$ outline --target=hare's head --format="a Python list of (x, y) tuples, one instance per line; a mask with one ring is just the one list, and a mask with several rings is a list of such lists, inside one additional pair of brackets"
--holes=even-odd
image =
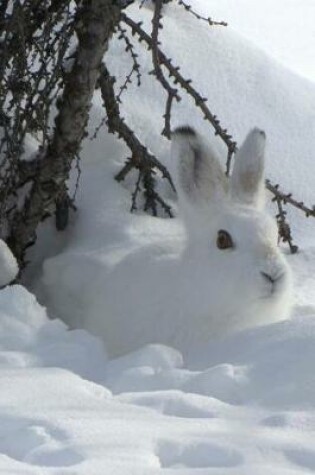
[(181, 127), (174, 132), (172, 140), (172, 158), (177, 160), (177, 172), (175, 178), (179, 199), (179, 204), (186, 227), (188, 240), (186, 258), (191, 267), (192, 285), (200, 285), (200, 300), (209, 299), (211, 310), (228, 330), (237, 329), (283, 319), (288, 316), (291, 303), (291, 274), (285, 259), (278, 247), (278, 235), (276, 222), (264, 210), (264, 169), (265, 133), (257, 128), (250, 132), (236, 155), (234, 168), (230, 180), (226, 177), (215, 153), (191, 127)]

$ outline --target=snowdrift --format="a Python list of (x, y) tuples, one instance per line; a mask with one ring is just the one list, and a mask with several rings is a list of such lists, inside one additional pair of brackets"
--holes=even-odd
[[(180, 220), (155, 219), (137, 214), (130, 217), (130, 191), (115, 183), (112, 178), (121, 165), (126, 152), (123, 145), (101, 131), (97, 139), (87, 144), (84, 155), (81, 191), (78, 203), (79, 213), (70, 232), (71, 241), (58, 256), (46, 260), (39, 292), (52, 314), (64, 319), (72, 327), (83, 327), (100, 337), (103, 330), (101, 322), (106, 319), (106, 289), (115, 293), (121, 309), (116, 331), (111, 332), (110, 354), (118, 354), (147, 342), (147, 336), (152, 329), (150, 319), (142, 318), (139, 333), (128, 346), (123, 343), (127, 338), (125, 327), (130, 324), (128, 314), (136, 311), (124, 290), (140, 270), (150, 256), (145, 254), (146, 245), (153, 244), (157, 250), (166, 245), (168, 250), (165, 260), (174, 258), (183, 245), (184, 238)], [(183, 76), (192, 78), (202, 95), (208, 96), (210, 106), (238, 139), (255, 124), (266, 130), (268, 139), (267, 162), (267, 175), (298, 195), (302, 192), (299, 183), (303, 183), (303, 197), (312, 202), (314, 190), (309, 170), (312, 165), (313, 136), (311, 131), (314, 126), (315, 89), (313, 84), (296, 76), (273, 61), (236, 34), (223, 28), (211, 29), (200, 23), (197, 36), (192, 18), (177, 14), (178, 10), (169, 6), (166, 11), (163, 41), (167, 54), (174, 57), (182, 66)], [(173, 170), (169, 158), (169, 144), (161, 138), (163, 107), (158, 87), (146, 73), (151, 69), (149, 53), (139, 49), (140, 62), (144, 65), (142, 88), (131, 87), (124, 100), (123, 110), (127, 120), (135, 129), (145, 143)], [(184, 97), (174, 111), (174, 125), (187, 121), (204, 132), (208, 129), (188, 99)], [(110, 51), (109, 63), (121, 81), (129, 66), (124, 56), (121, 44), (114, 42)], [(304, 243), (312, 237), (306, 226), (313, 232), (314, 223), (304, 223), (305, 219), (294, 212), (291, 217), (294, 230), (303, 222), (303, 232), (296, 232), (296, 239), (303, 239)], [(158, 326), (159, 303), (145, 286), (141, 303), (150, 312), (155, 311)], [(91, 124), (92, 133), (102, 117), (100, 99), (96, 96)], [(114, 285), (115, 271), (127, 258), (133, 266), (126, 265), (125, 277)], [(185, 318), (182, 323), (188, 335), (193, 333), (194, 318)], [(149, 28), (150, 11), (143, 8), (142, 15), (145, 25)], [(222, 155), (224, 148), (218, 140), (213, 144)], [(176, 205), (170, 191), (165, 187), (165, 195)], [(196, 304), (195, 313), (204, 311)], [(135, 6), (135, 14), (140, 15)]]
[(15, 286), (0, 291), (0, 469), (3, 473), (39, 475), (76, 475), (112, 473), (158, 474), (175, 470), (178, 475), (191, 473), (247, 475), (268, 473), (298, 475), (313, 473), (315, 466), (314, 436), (315, 422), (314, 404), (315, 388), (312, 367), (315, 356), (315, 319), (307, 317), (246, 332), (222, 344), (198, 349), (191, 361), (185, 361), (177, 351), (161, 345), (150, 345), (116, 360), (107, 361), (99, 341), (83, 331), (70, 331), (58, 320), (49, 321), (45, 311), (23, 287)]

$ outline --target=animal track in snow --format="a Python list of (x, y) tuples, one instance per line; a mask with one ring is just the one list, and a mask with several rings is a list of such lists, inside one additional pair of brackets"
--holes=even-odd
[(72, 449), (65, 448), (65, 442), (66, 436), (62, 431), (54, 429), (41, 421), (30, 420), (0, 415), (1, 424), (0, 439), (0, 452), (15, 460), (29, 464), (50, 467), (65, 467), (74, 465), (79, 463), (83, 460), (80, 454)]
[(230, 449), (211, 442), (201, 440), (197, 440), (188, 445), (186, 444), (181, 445), (172, 441), (166, 442), (162, 442), (159, 447), (157, 455), (158, 455), (162, 468), (182, 468), (186, 467), (193, 468), (230, 467), (240, 466), (243, 462), (243, 457), (239, 452), (234, 449)]

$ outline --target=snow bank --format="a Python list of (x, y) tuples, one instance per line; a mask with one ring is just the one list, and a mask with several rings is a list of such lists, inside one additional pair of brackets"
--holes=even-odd
[(48, 320), (45, 311), (23, 287), (14, 286), (0, 291), (0, 470), (4, 473), (75, 475), (114, 473), (124, 475), (128, 472), (136, 475), (168, 473), (175, 468), (178, 475), (192, 473), (246, 475), (271, 473), (300, 475), (314, 472), (315, 466), (313, 435), (315, 428), (315, 384), (310, 377), (315, 354), (315, 320), (309, 317), (246, 332), (232, 338), (224, 344), (203, 347), (187, 362), (176, 350), (160, 345), (150, 345), (119, 359), (107, 361), (96, 339), (81, 331), (68, 331), (60, 321)]
[(44, 308), (38, 304), (34, 296), (21, 286), (17, 285), (0, 290), (0, 333), (1, 365), (2, 369), (8, 366), (18, 368), (45, 366), (55, 366), (60, 368), (69, 369), (86, 378), (96, 375), (95, 366), (101, 364), (105, 365), (106, 359), (102, 345), (99, 341), (88, 334), (80, 330), (69, 332), (65, 324), (58, 320), (49, 320)]
[(0, 240), (0, 287), (7, 285), (15, 279), (19, 271), (17, 262), (15, 258), (10, 250), (4, 241)]

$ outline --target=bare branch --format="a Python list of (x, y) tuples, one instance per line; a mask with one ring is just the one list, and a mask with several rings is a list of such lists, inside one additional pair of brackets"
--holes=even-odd
[(103, 63), (100, 79), (100, 84), (102, 96), (107, 115), (107, 124), (109, 132), (113, 133), (117, 133), (119, 138), (122, 138), (131, 151), (133, 155), (115, 178), (119, 181), (123, 180), (128, 173), (134, 168), (138, 169), (141, 173), (132, 200), (132, 210), (136, 208), (135, 201), (140, 188), (140, 179), (142, 180), (145, 190), (146, 201), (145, 207), (151, 209), (153, 215), (156, 215), (156, 202), (159, 203), (167, 214), (171, 215), (170, 207), (158, 195), (154, 190), (153, 177), (153, 169), (157, 169), (168, 182), (173, 189), (175, 189), (172, 179), (167, 169), (147, 149), (139, 140), (120, 115), (119, 105), (116, 99), (114, 88), (115, 78), (110, 75), (105, 65)]
[[(191, 80), (184, 79), (180, 72), (179, 73), (180, 68), (176, 66), (173, 66), (172, 61), (166, 57), (164, 53), (159, 49), (157, 49), (159, 63), (166, 67), (169, 73), (173, 78), (194, 100), (196, 105), (203, 113), (206, 120), (210, 122), (215, 131), (215, 134), (219, 136), (223, 140), (227, 147), (229, 156), (230, 157), (234, 154), (236, 147), (236, 142), (233, 141), (231, 135), (228, 134), (227, 130), (222, 128), (216, 115), (212, 114), (206, 104), (207, 99), (201, 96), (191, 85)], [(121, 18), (131, 29), (133, 35), (137, 35), (140, 41), (144, 41), (147, 45), (148, 49), (153, 49), (153, 43), (151, 38), (142, 28), (140, 23), (135, 22), (124, 13), (122, 13)]]
[(196, 18), (199, 20), (205, 21), (210, 26), (228, 26), (228, 24), (226, 22), (222, 21), (215, 21), (210, 17), (205, 17), (199, 14), (193, 10), (191, 5), (187, 4), (184, 0), (178, 0), (179, 5), (183, 6), (186, 11), (190, 13)]
[(315, 217), (315, 205), (311, 208), (307, 207), (302, 201), (300, 202), (294, 199), (292, 195), (292, 193), (286, 193), (281, 191), (278, 184), (274, 185), (267, 178), (266, 183), (266, 187), (275, 197), (279, 199), (285, 204), (287, 203), (300, 210), (304, 213), (306, 217)]
[(141, 86), (141, 74), (140, 69), (141, 69), (137, 54), (134, 50), (134, 47), (129, 38), (126, 34), (126, 30), (124, 30), (119, 24), (117, 28), (120, 34), (118, 37), (119, 40), (123, 40), (126, 45), (125, 51), (129, 53), (131, 57), (133, 65), (131, 70), (129, 74), (127, 75), (125, 83), (120, 87), (120, 91), (117, 97), (119, 101), (120, 95), (127, 89), (127, 85), (131, 82), (131, 78), (133, 74), (136, 74), (137, 82), (137, 86)]
[(292, 254), (297, 252), (298, 250), (298, 246), (294, 245), (293, 243), (290, 226), (286, 219), (286, 212), (283, 207), (283, 203), (280, 197), (279, 196), (275, 196), (272, 201), (276, 201), (278, 208), (278, 213), (276, 216), (276, 218), (278, 226), (278, 231), (279, 241), (281, 240), (286, 243), (288, 243), (290, 250)]
[[(162, 51), (156, 45), (156, 52), (159, 64), (164, 66), (168, 70), (171, 77), (173, 77), (174, 82), (179, 84), (195, 101), (196, 106), (200, 108), (204, 115), (204, 118), (213, 126), (216, 135), (219, 135), (226, 145), (228, 150), (226, 169), (226, 174), (229, 176), (232, 158), (237, 150), (237, 145), (227, 130), (222, 128), (218, 119), (209, 109), (206, 105), (207, 99), (202, 97), (193, 87), (190, 80), (185, 79), (179, 72), (179, 67), (175, 67), (170, 59), (168, 59)], [(315, 207), (309, 208), (303, 202), (299, 202), (293, 198), (291, 193), (287, 194), (279, 190), (279, 185), (275, 185), (271, 184), (270, 180), (266, 180), (266, 187), (274, 196), (273, 201), (277, 201), (278, 209), (277, 219), (279, 227), (279, 234), (282, 240), (288, 243), (292, 252), (297, 252), (297, 246), (293, 245), (291, 233), (289, 226), (285, 218), (285, 212), (282, 205), (287, 203), (304, 212), (307, 217), (311, 216), (315, 217)], [(149, 50), (154, 47), (152, 39), (142, 28), (141, 22), (137, 23), (123, 13), (121, 18), (131, 29), (132, 34), (138, 36), (140, 42), (144, 40)]]
[(159, 31), (162, 27), (161, 21), (162, 19), (162, 12), (163, 0), (156, 0), (155, 3), (154, 16), (153, 14), (152, 25), (151, 41), (152, 49), (152, 60), (154, 68), (153, 72), (152, 72), (165, 90), (167, 94), (166, 108), (164, 116), (165, 125), (161, 135), (164, 135), (170, 139), (171, 133), (171, 128), (170, 124), (171, 114), (172, 105), (174, 100), (180, 101), (180, 97), (176, 88), (171, 87), (169, 83), (164, 76), (160, 64), (159, 36)]

